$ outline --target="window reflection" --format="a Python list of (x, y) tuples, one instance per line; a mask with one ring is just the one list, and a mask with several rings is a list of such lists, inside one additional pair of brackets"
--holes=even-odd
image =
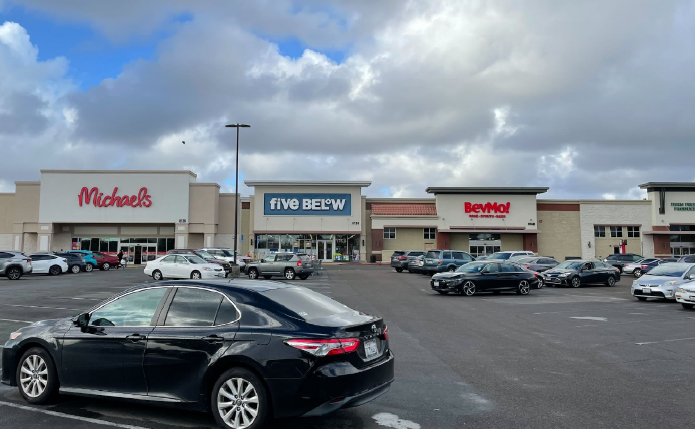
[(149, 326), (160, 302), (167, 290), (166, 288), (155, 288), (129, 294), (110, 303), (92, 313), (90, 319), (90, 324), (94, 326)]

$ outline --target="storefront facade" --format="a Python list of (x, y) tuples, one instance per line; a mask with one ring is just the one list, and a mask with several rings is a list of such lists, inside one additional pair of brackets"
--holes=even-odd
[(645, 234), (653, 237), (655, 253), (658, 256), (678, 256), (695, 254), (695, 183), (650, 182), (639, 186), (647, 191), (648, 199), (653, 202), (650, 213), (651, 223), (651, 230), (645, 232)]

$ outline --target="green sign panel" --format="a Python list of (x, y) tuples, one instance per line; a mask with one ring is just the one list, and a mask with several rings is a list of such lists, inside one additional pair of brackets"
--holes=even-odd
[(675, 211), (695, 211), (695, 203), (677, 203), (673, 202), (675, 203), (671, 203), (671, 205)]

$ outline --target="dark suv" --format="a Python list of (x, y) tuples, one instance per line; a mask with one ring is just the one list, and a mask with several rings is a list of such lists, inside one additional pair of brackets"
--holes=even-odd
[(610, 255), (603, 261), (612, 265), (620, 270), (620, 273), (622, 273), (623, 267), (626, 263), (636, 262), (640, 260), (644, 259), (644, 257), (640, 255), (632, 253), (627, 253), (623, 254), (616, 254)]
[(468, 252), (457, 250), (430, 250), (425, 254), (424, 263), (421, 269), (421, 273), (431, 275), (440, 272), (453, 272), (460, 266), (473, 261), (473, 257)]
[(173, 250), (169, 250), (166, 254), (193, 254), (198, 256), (206, 261), (206, 262), (221, 265), (225, 272), (225, 277), (227, 277), (231, 271), (231, 264), (224, 260), (218, 259), (206, 252), (201, 250), (185, 249), (177, 249)]
[(399, 273), (403, 272), (403, 270), (407, 270), (410, 262), (414, 261), (418, 256), (424, 255), (425, 251), (395, 251), (391, 257), (391, 262), (390, 266), (395, 268), (395, 270)]

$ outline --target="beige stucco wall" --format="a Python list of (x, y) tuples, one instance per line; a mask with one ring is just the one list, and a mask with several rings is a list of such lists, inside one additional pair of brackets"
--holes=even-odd
[(648, 192), (648, 199), (652, 203), (650, 209), (652, 220), (652, 224), (656, 226), (667, 226), (670, 224), (691, 224), (695, 223), (695, 211), (687, 211), (675, 210), (671, 203), (695, 203), (695, 192), (672, 192), (666, 192), (665, 199), (665, 215), (658, 214), (659, 201), (658, 200), (659, 196), (658, 192)]
[[(608, 237), (604, 238), (594, 238), (595, 242), (595, 255), (599, 258), (605, 258), (606, 256), (614, 254), (614, 247), (619, 246), (621, 240), (627, 240), (626, 253), (642, 254), (643, 251), (640, 238), (628, 238), (626, 232), (626, 228), (623, 228), (623, 237), (619, 238)], [(607, 229), (607, 235), (609, 235), (608, 226)]]
[(384, 247), (383, 255), (390, 254), (395, 250), (426, 250), (426, 244), (428, 243), (436, 247), (436, 240), (424, 240), (424, 233), (422, 228), (396, 228), (396, 239), (383, 239)]
[(501, 234), (501, 251), (523, 250), (523, 234)]
[(0, 234), (11, 234), (13, 231), (13, 225), (15, 217), (15, 193), (0, 193)]
[(251, 239), (250, 230), (250, 219), (251, 213), (250, 209), (243, 209), (240, 211), (241, 215), (241, 223), (240, 232), (243, 236), (244, 242), (239, 244), (241, 249), (240, 254), (245, 255), (249, 253), (249, 240)]
[(209, 225), (218, 223), (219, 201), (219, 185), (210, 183), (191, 183), (189, 186), (189, 196), (190, 200), (189, 205), (189, 224), (202, 224)]
[(188, 247), (192, 249), (196, 249), (204, 247), (204, 234), (200, 233), (190, 233), (188, 237)]
[(554, 257), (557, 261), (564, 261), (566, 257), (572, 256), (577, 257), (582, 257), (580, 227), (581, 229), (580, 215), (580, 211), (538, 211), (538, 228), (540, 232), (538, 235), (538, 251), (539, 255)]
[(234, 234), (235, 201), (235, 194), (224, 193), (219, 195), (219, 211), (218, 234)]
[(469, 238), (470, 234), (466, 233), (452, 233), (449, 235), (450, 239), (450, 243), (449, 248), (453, 250), (459, 250), (469, 252)]
[(38, 247), (38, 234), (34, 233), (23, 233), (23, 241), (24, 245), (22, 250), (25, 254), (29, 254), (37, 252)]
[(70, 233), (59, 233), (53, 234), (51, 242), (51, 251), (70, 250), (72, 247), (72, 238)]
[(40, 184), (37, 182), (16, 182), (15, 213), (15, 218), (17, 222), (26, 223), (39, 223), (40, 192)]

